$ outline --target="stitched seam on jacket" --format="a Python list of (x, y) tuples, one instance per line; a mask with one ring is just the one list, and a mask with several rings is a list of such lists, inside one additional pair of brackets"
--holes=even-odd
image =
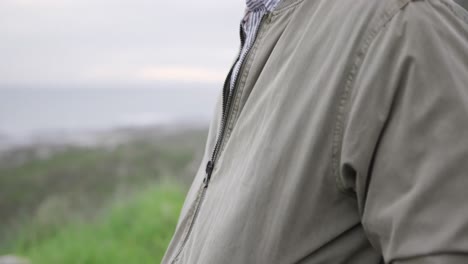
[(370, 46), (377, 35), (388, 25), (397, 13), (413, 0), (396, 0), (391, 2), (391, 5), (385, 7), (381, 16), (379, 16), (374, 26), (369, 29), (363, 39), (357, 51), (345, 81), (345, 86), (340, 97), (333, 131), (332, 156), (332, 174), (335, 180), (338, 190), (348, 195), (352, 195), (354, 198), (354, 191), (346, 189), (340, 177), (340, 160), (345, 122), (346, 114), (345, 109), (357, 74)]
[(228, 123), (226, 127), (226, 135), (224, 139), (221, 147), (219, 153), (223, 153), (223, 148), (224, 150), (226, 144), (230, 137), (235, 123), (238, 118), (238, 112), (241, 98), (245, 88), (247, 77), (250, 72), (251, 67), (257, 52), (258, 48), (263, 40), (266, 29), (268, 24), (267, 22), (261, 27), (256, 40), (250, 51), (250, 53), (245, 64), (243, 68), (242, 74), (240, 77), (239, 82), (237, 87), (239, 90), (234, 94), (232, 110)]
[(284, 11), (294, 7), (299, 4), (303, 2), (305, 0), (295, 0), (294, 2), (290, 3), (289, 4), (289, 5), (284, 6), (277, 9), (272, 12), (272, 16), (275, 16), (283, 12)]
[(448, 1), (443, 1), (445, 0), (441, 1), (444, 5), (448, 7), (455, 17), (456, 17), (462, 20), (462, 21), (468, 25), (468, 17), (467, 10), (460, 6), (456, 3)]
[[(189, 231), (195, 220), (195, 212), (198, 206), (200, 206), (201, 200), (201, 196), (204, 190), (202, 189), (204, 189), (203, 185), (200, 185), (199, 189), (197, 190), (197, 194), (195, 199), (193, 203), (189, 209), (187, 213), (188, 220), (186, 224), (182, 227), (180, 228), (184, 228), (181, 236), (180, 239), (175, 248), (174, 255), (169, 258), (170, 263), (175, 263), (175, 264), (179, 263), (181, 257), (185, 252), (185, 244), (188, 243), (189, 235)], [(184, 248), (181, 247), (184, 246)]]

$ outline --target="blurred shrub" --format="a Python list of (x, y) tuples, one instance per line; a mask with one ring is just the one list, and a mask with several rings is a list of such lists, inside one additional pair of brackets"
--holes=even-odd
[(15, 246), (14, 253), (27, 257), (35, 264), (98, 264), (159, 263), (173, 234), (177, 220), (184, 198), (184, 191), (177, 185), (167, 184), (168, 183), (149, 187), (129, 200), (116, 202), (97, 219), (93, 221), (70, 224), (61, 228), (59, 232), (51, 233), (47, 236), (34, 236), (34, 229), (26, 229)]

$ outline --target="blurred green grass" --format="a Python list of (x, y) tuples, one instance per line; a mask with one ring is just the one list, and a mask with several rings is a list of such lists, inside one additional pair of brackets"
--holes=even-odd
[(170, 240), (174, 230), (184, 197), (184, 193), (178, 185), (164, 183), (166, 184), (152, 186), (141, 192), (127, 202), (114, 204), (104, 215), (91, 223), (72, 224), (63, 228), (55, 234), (45, 237), (41, 237), (37, 240), (31, 239), (32, 232), (25, 234), (26, 240), (19, 239), (15, 247), (15, 253), (27, 257), (35, 264), (88, 264), (107, 263), (120, 264), (137, 263), (141, 264), (150, 263), (159, 263)]
[(168, 133), (160, 133), (156, 131), (133, 132), (131, 139), (109, 147), (104, 145), (88, 146), (71, 146), (67, 145), (50, 148), (46, 145), (47, 155), (43, 155), (45, 146), (34, 146), (14, 151), (0, 158), (0, 256), (10, 254), (23, 256), (31, 260), (32, 264), (41, 263), (56, 264), (159, 263), (172, 236), (185, 193), (197, 170), (202, 156), (207, 133), (205, 129), (187, 129)]

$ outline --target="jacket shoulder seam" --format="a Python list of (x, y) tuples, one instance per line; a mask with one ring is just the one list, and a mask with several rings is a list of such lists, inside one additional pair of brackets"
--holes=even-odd
[(343, 183), (340, 177), (340, 163), (341, 149), (346, 118), (347, 118), (346, 109), (350, 95), (355, 82), (355, 78), (370, 47), (376, 37), (406, 5), (410, 3), (413, 0), (391, 0), (385, 7), (381, 14), (376, 16), (372, 23), (371, 21), (372, 26), (368, 29), (361, 41), (347, 73), (344, 87), (340, 95), (332, 133), (333, 137), (332, 150), (332, 162), (331, 167), (333, 176), (338, 190), (345, 194), (354, 196), (354, 191), (346, 188)]

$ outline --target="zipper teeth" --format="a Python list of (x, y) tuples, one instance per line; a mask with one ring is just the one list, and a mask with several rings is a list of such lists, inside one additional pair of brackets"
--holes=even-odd
[(223, 98), (222, 114), (220, 128), (218, 132), (217, 140), (214, 148), (212, 152), (211, 159), (209, 160), (213, 161), (218, 151), (220, 143), (220, 139), (224, 133), (226, 118), (227, 115), (226, 110), (230, 96), (230, 81), (232, 77), (232, 73), (235, 66), (238, 62), (241, 57), (241, 55), (245, 39), (244, 40), (242, 25), (240, 25), (240, 33), (241, 43), (237, 58), (236, 59), (234, 64), (231, 68), (229, 73), (226, 79), (225, 80), (223, 88)]
[[(235, 73), (234, 78), (236, 78), (232, 92), (228, 92), (227, 95), (225, 90), (223, 93), (223, 111), (220, 130), (217, 141), (214, 148), (210, 159), (213, 164), (213, 168), (217, 158), (223, 141), (226, 123), (228, 118), (231, 107), (232, 99), (239, 85), (238, 75), (244, 68), (244, 63), (245, 59), (249, 56), (251, 50), (255, 44), (262, 24), (264, 20), (270, 13), (262, 15), (254, 36), (253, 41), (251, 45), (247, 50), (242, 58), (241, 53), (243, 48), (243, 45), (245, 41), (242, 34), (242, 26), (240, 27), (241, 35), (241, 39), (242, 43), (236, 63), (240, 59), (242, 59), (241, 63), (241, 65)], [(226, 78), (225, 83), (224, 89), (226, 90), (226, 83), (230, 81), (232, 73), (233, 67), (230, 72), (228, 78)], [(208, 179), (206, 185), (208, 184), (209, 179), (211, 175), (207, 175)], [(224, 104), (225, 96), (228, 96), (226, 101)], [(230, 90), (230, 86), (227, 88)]]
[[(240, 59), (244, 41), (243, 37), (242, 28), (241, 24), (240, 29), (241, 45), (236, 59), (227, 76), (224, 82), (223, 88), (222, 101), (222, 111), (220, 129), (218, 130), (217, 139), (216, 143), (211, 155), (211, 161), (214, 158), (218, 150), (220, 143), (220, 138), (222, 134), (224, 134), (225, 121), (227, 102), (229, 98), (229, 91), (230, 87), (228, 85), (235, 65), (238, 61)], [(198, 203), (194, 213), (188, 230), (171, 264), (176, 264), (185, 246), (192, 231), (194, 222), (198, 214), (207, 189), (207, 184), (201, 188), (203, 188), (201, 196), (198, 200)]]
[(200, 210), (201, 204), (201, 203), (203, 200), (206, 192), (206, 188), (204, 186), (203, 189), (199, 199), (197, 206), (193, 215), (192, 220), (190, 224), (189, 229), (187, 232), (181, 245), (171, 264), (176, 264), (181, 253), (184, 248), (193, 229), (193, 224), (197, 217)]
[[(230, 85), (229, 85), (235, 65), (242, 57), (242, 50), (245, 43), (245, 39), (243, 34), (242, 24), (240, 27), (241, 45), (238, 55), (225, 80), (223, 88), (222, 101), (223, 99), (221, 125), (218, 131), (216, 143), (211, 155), (210, 161), (213, 162), (213, 167), (215, 161), (218, 156), (221, 146), (225, 131), (225, 128), (228, 117), (232, 99), (237, 87), (239, 82), (237, 78), (239, 74), (244, 68), (244, 61), (249, 55), (252, 48), (255, 44), (257, 38), (263, 21), (267, 14), (264, 14), (261, 19), (255, 34), (253, 42), (246, 52), (239, 68), (236, 72), (234, 78), (236, 78), (232, 92)], [(208, 184), (211, 174), (211, 172), (206, 175), (207, 178), (199, 198), (191, 221), (188, 228), (189, 228), (171, 264), (176, 264), (188, 240), (193, 229), (194, 223), (198, 215), (207, 190)]]

